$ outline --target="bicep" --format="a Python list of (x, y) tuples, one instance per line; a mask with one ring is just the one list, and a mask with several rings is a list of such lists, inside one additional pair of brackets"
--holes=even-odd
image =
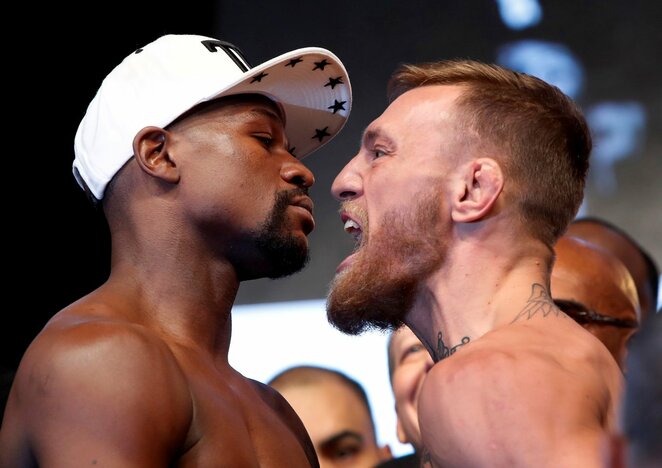
[(123, 336), (99, 342), (60, 347), (52, 356), (33, 355), (21, 372), (17, 393), (21, 401), (19, 405), (31, 450), (39, 466), (56, 467), (94, 465), (131, 467), (167, 466), (171, 455), (185, 436), (190, 413), (190, 400), (182, 378), (176, 371), (163, 351), (136, 336)]

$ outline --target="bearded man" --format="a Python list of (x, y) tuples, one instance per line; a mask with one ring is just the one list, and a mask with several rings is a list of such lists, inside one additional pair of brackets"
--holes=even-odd
[(599, 466), (600, 439), (614, 419), (621, 383), (621, 371), (603, 344), (556, 307), (550, 296), (550, 272), (553, 262), (553, 245), (573, 218), (581, 202), (592, 141), (584, 118), (574, 103), (558, 89), (534, 77), (475, 61), (452, 61), (419, 65), (405, 65), (395, 72), (389, 84), (390, 106), (365, 129), (358, 154), (345, 166), (333, 183), (332, 194), (342, 202), (341, 217), (347, 231), (356, 236), (357, 250), (339, 265), (328, 300), (328, 317), (335, 326), (348, 333), (359, 333), (369, 328), (396, 328), (405, 323), (413, 330), (435, 360), (420, 391), (418, 416), (425, 457), (434, 466), (452, 467), (481, 466)]

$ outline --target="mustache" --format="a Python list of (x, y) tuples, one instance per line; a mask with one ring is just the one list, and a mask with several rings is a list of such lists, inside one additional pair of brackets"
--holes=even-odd
[(276, 194), (276, 207), (279, 209), (285, 209), (288, 205), (292, 203), (296, 197), (309, 196), (309, 189), (306, 187), (299, 187), (297, 188), (288, 190), (284, 190)]
[(280, 192), (284, 194), (289, 198), (287, 199), (293, 199), (294, 197), (301, 196), (309, 196), (309, 191), (308, 187), (299, 187), (297, 188)]

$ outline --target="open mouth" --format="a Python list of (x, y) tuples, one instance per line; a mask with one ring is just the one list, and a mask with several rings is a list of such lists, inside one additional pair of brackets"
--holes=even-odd
[(359, 221), (344, 211), (341, 215), (341, 218), (344, 224), (344, 230), (354, 238), (355, 244), (355, 251), (359, 249), (362, 245), (363, 239), (363, 230), (361, 225)]
[(343, 210), (341, 213), (341, 219), (343, 223), (345, 232), (346, 232), (352, 236), (355, 242), (354, 251), (348, 257), (343, 260), (336, 270), (337, 273), (348, 267), (354, 260), (358, 251), (364, 244), (364, 235), (363, 225), (358, 215)]

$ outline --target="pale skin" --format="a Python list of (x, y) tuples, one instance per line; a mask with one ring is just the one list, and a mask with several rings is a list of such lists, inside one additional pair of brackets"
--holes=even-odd
[[(313, 174), (288, 152), (282, 120), (275, 105), (263, 98), (243, 98), (192, 116), (170, 130), (148, 127), (137, 134), (133, 143), (135, 156), (123, 171), (114, 195), (126, 199), (121, 213), (107, 209), (113, 242), (112, 270), (107, 283), (55, 315), (26, 352), (17, 373), (0, 434), (0, 466), (53, 468), (79, 466), (131, 467), (318, 466), (315, 453), (302, 424), (287, 402), (271, 388), (246, 378), (230, 367), (227, 358), (231, 334), (231, 308), (241, 279), (267, 275), (270, 264), (242, 240), (247, 232), (256, 228), (271, 210), (276, 192), (313, 185)], [(307, 248), (306, 236), (313, 228), (310, 199), (299, 195), (286, 207), (284, 229)]]
[[(475, 153), (457, 136), (458, 128), (453, 125), (454, 100), (463, 92), (460, 86), (436, 85), (413, 89), (400, 96), (366, 130), (359, 154), (347, 164), (334, 183), (333, 194), (341, 200), (350, 200), (368, 214), (371, 236), (381, 227), (380, 220), (388, 211), (412, 209), (405, 202), (421, 190), (437, 190), (441, 223), (435, 233), (447, 240), (444, 262), (422, 283), (414, 305), (405, 321), (437, 361), (425, 379), (420, 395), (418, 413), (423, 445), (429, 450), (428, 461), (432, 466), (449, 467), (488, 466), (520, 467), (599, 466), (599, 444), (604, 431), (612, 424), (621, 386), (621, 374), (613, 359), (599, 341), (562, 313), (549, 300), (549, 273), (552, 263), (552, 249), (525, 232), (505, 195), (509, 191), (500, 165), (494, 155)], [(350, 268), (356, 256), (349, 256), (338, 269)]]
[(319, 459), (321, 468), (345, 467), (350, 468), (372, 467), (391, 457), (389, 446), (379, 446), (376, 439), (371, 415), (365, 405), (352, 389), (334, 377), (323, 376), (316, 382), (303, 385), (275, 386), (300, 417), (312, 441)]
[(389, 355), (392, 368), (391, 373), (391, 383), (397, 416), (397, 432), (398, 440), (402, 443), (411, 443), (416, 451), (420, 451), (422, 445), (418, 419), (418, 399), (427, 373), (433, 364), (431, 357), (421, 342), (407, 326), (402, 326), (392, 334), (389, 345)]

